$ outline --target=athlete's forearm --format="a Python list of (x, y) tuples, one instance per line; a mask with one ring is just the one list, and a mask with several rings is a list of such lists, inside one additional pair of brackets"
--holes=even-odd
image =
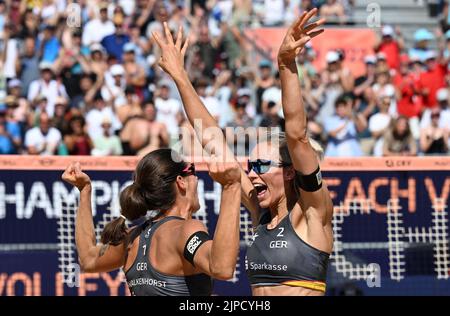
[(306, 127), (307, 123), (303, 100), (298, 75), (297, 66), (294, 60), (289, 64), (279, 63), (279, 69), (282, 94), (282, 101), (283, 111), (286, 123), (286, 128), (289, 123), (289, 131), (287, 131), (291, 136), (295, 135), (306, 138)]
[[(195, 121), (199, 119), (198, 123), (201, 123), (201, 127), (202, 137), (197, 133), (200, 132), (196, 130), (196, 134), (204, 148), (210, 141), (206, 136), (204, 132), (207, 128), (217, 128), (217, 135), (221, 138), (215, 142), (221, 141), (225, 144), (223, 135), (220, 130), (220, 128), (211, 114), (210, 114), (193, 87), (188, 77), (187, 73), (184, 71), (178, 76), (173, 78), (176, 84), (182, 99), (182, 102), (190, 124), (195, 128)], [(216, 156), (220, 153), (216, 152)]]
[(307, 119), (299, 81), (297, 67), (294, 60), (289, 64), (279, 63), (279, 67), (282, 93), (282, 104), (285, 121), (285, 126), (288, 146), (295, 169), (304, 174), (310, 174), (316, 170), (318, 165), (318, 161), (315, 153), (309, 141), (307, 130)]
[[(195, 119), (200, 119), (201, 125), (201, 138), (199, 134), (200, 131), (195, 130), (196, 135), (201, 143), (203, 148), (207, 145), (211, 146), (211, 139), (203, 132), (208, 128), (215, 128), (216, 132), (213, 134), (218, 137), (214, 141), (216, 151), (214, 155), (219, 156), (225, 155), (229, 159), (235, 159), (234, 155), (227, 145), (225, 138), (216, 121), (208, 111), (197, 94), (190, 81), (185, 71), (173, 77), (181, 96), (184, 108), (190, 123), (195, 128)], [(242, 188), (242, 202), (251, 214), (253, 224), (256, 225), (258, 214), (257, 200), (254, 193), (254, 189), (244, 170), (242, 170), (241, 184)], [(225, 153), (222, 152), (223, 149)]]
[(215, 232), (211, 250), (210, 263), (210, 270), (216, 275), (220, 276), (224, 279), (228, 279), (232, 278), (236, 265), (237, 258), (239, 250), (239, 243), (240, 237), (239, 233), (240, 217), (240, 193), (241, 187), (239, 182), (223, 187), (221, 198), (220, 212)]
[(91, 203), (91, 191), (92, 193), (91, 185), (87, 185), (80, 191), (80, 202), (76, 218), (75, 236), (77, 249), (81, 266), (83, 267), (88, 266), (92, 258), (92, 249), (96, 247), (96, 241), (95, 232), (92, 214)]

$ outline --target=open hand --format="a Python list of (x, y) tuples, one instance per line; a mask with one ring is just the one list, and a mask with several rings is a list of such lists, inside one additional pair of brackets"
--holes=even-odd
[(179, 27), (177, 36), (175, 42), (169, 28), (167, 22), (164, 22), (164, 33), (165, 35), (163, 39), (158, 33), (154, 32), (152, 34), (161, 51), (161, 56), (158, 63), (160, 67), (174, 79), (178, 78), (178, 77), (184, 73), (184, 59), (187, 48), (189, 42), (187, 38), (182, 46), (183, 35), (183, 31), (181, 26)]
[(317, 8), (310, 11), (306, 11), (290, 26), (280, 47), (278, 54), (278, 61), (279, 65), (287, 65), (295, 61), (296, 56), (302, 51), (307, 42), (324, 32), (324, 30), (315, 30), (320, 26), (324, 24), (326, 20), (325, 19), (321, 19), (315, 22), (305, 26), (313, 16), (317, 15)]

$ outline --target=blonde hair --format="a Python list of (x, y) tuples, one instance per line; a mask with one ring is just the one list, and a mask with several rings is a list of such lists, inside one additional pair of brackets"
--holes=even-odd
[[(292, 164), (292, 160), (288, 149), (286, 136), (285, 132), (279, 130), (275, 131), (270, 131), (267, 136), (267, 142), (273, 141), (277, 141), (279, 145), (279, 149), (280, 159), (282, 163), (288, 164)], [(314, 150), (320, 163), (324, 158), (324, 151), (321, 145), (315, 140), (310, 137), (308, 137), (309, 142)]]

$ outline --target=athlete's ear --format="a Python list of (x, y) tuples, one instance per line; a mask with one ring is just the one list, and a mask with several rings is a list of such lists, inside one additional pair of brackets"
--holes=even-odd
[(294, 169), (293, 166), (288, 166), (283, 168), (283, 176), (286, 181), (289, 181), (295, 178), (295, 174), (296, 174)]
[(182, 176), (177, 176), (175, 183), (177, 187), (180, 192), (186, 192), (187, 188), (187, 184), (185, 178), (181, 177)]

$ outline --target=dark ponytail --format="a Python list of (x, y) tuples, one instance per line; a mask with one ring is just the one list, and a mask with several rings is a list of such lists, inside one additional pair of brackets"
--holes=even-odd
[(125, 223), (125, 218), (130, 221), (136, 220), (146, 215), (149, 210), (159, 211), (159, 214), (164, 214), (164, 212), (172, 207), (176, 199), (176, 192), (174, 184), (177, 176), (181, 175), (186, 163), (181, 160), (173, 150), (169, 149), (158, 149), (148, 154), (141, 159), (136, 168), (134, 176), (134, 182), (123, 190), (120, 195), (121, 216), (106, 225), (101, 235), (101, 242), (104, 244), (118, 245), (127, 240), (128, 233)]

